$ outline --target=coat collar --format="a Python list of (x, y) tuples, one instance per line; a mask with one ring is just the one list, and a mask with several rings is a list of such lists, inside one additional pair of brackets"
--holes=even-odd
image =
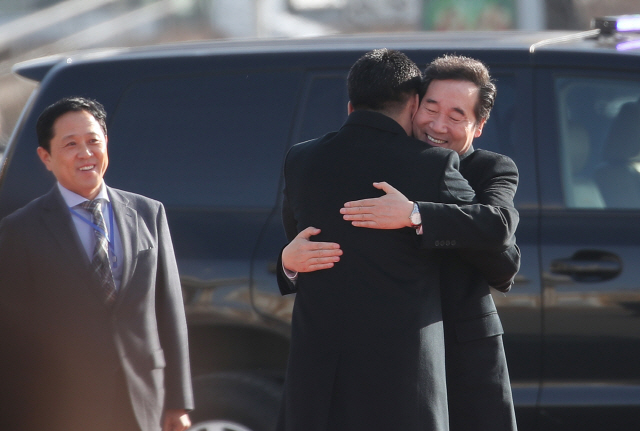
[(471, 145), (467, 151), (467, 152), (460, 156), (459, 157), (460, 161), (461, 161), (469, 156), (475, 151), (473, 145)]

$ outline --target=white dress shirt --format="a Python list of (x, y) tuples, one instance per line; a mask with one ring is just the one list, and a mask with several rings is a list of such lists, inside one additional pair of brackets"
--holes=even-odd
[[(123, 270), (123, 253), (118, 226), (116, 220), (110, 221), (113, 214), (112, 208), (104, 181), (96, 199), (103, 199), (101, 207), (107, 231), (107, 237), (113, 239), (113, 243), (109, 247), (109, 258), (116, 288), (120, 288)], [(95, 237), (94, 228), (88, 223), (71, 212), (71, 216), (83, 247), (90, 261), (92, 260), (96, 240)], [(57, 185), (67, 206), (83, 216), (88, 220), (92, 220), (92, 213), (78, 206), (89, 199), (85, 198), (67, 189), (59, 183)], [(113, 233), (108, 231), (113, 224)]]

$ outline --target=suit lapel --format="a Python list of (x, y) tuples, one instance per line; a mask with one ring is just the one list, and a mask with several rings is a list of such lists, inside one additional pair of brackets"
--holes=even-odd
[(128, 205), (128, 199), (116, 190), (108, 187), (107, 188), (110, 198), (114, 216), (119, 232), (123, 255), (122, 263), (123, 265), (123, 270), (121, 282), (116, 301), (118, 304), (126, 292), (127, 287), (135, 269), (137, 252), (137, 240), (138, 236), (137, 225), (137, 212)]
[[(42, 222), (51, 235), (55, 240), (62, 251), (59, 255), (61, 262), (68, 269), (68, 273), (78, 277), (78, 281), (77, 285), (84, 289), (95, 281), (90, 261), (83, 248), (79, 237), (71, 218), (71, 214), (65, 203), (56, 185), (53, 190), (46, 195), (43, 204)], [(99, 298), (99, 292), (97, 288), (92, 289)]]

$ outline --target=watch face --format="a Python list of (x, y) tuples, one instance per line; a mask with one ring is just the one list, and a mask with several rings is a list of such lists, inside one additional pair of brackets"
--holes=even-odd
[(419, 212), (415, 212), (417, 213), (412, 213), (410, 217), (411, 223), (414, 225), (420, 225), (421, 223), (421, 217)]

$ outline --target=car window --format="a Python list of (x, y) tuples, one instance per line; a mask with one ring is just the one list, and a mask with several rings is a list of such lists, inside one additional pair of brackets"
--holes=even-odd
[(316, 138), (328, 133), (339, 129), (347, 118), (347, 106), (348, 100), (346, 80), (347, 71), (343, 73), (329, 74), (312, 74), (308, 78), (301, 104), (301, 116), (299, 133), (296, 134), (294, 143)]
[(515, 138), (518, 134), (517, 122), (515, 117), (517, 112), (515, 103), (516, 99), (516, 77), (511, 74), (494, 74), (493, 77), (497, 90), (495, 104), (485, 125), (481, 136), (473, 141), (474, 148), (479, 148), (507, 155), (513, 158), (516, 153), (514, 148)]
[(558, 111), (559, 154), (562, 186), (566, 207), (588, 209), (640, 209), (640, 81), (616, 79), (605, 79), (578, 77), (556, 77), (555, 83)]
[(285, 150), (290, 139), (292, 120), (301, 83), (301, 73), (284, 71), (270, 72), (259, 72), (188, 76), (137, 82), (126, 91), (111, 118), (109, 125), (109, 154), (112, 162), (107, 175), (107, 182), (112, 186), (136, 192), (160, 200), (168, 206), (191, 207), (272, 207), (277, 199), (281, 166)]

